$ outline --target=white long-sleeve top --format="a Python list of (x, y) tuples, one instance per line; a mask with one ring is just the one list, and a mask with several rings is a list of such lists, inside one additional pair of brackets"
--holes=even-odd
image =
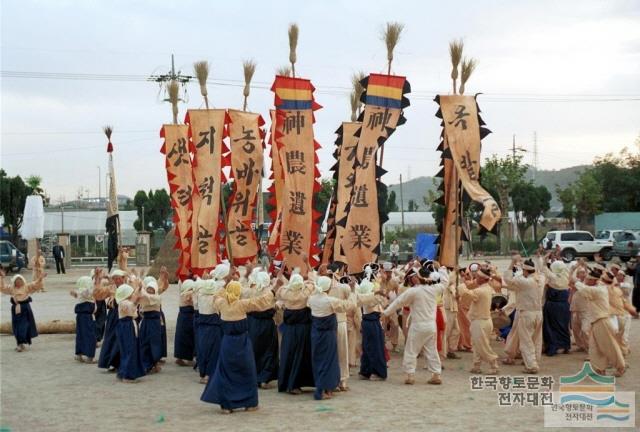
[(404, 306), (407, 306), (411, 308), (410, 316), (413, 323), (435, 323), (436, 317), (437, 297), (441, 295), (446, 287), (445, 284), (439, 283), (430, 285), (418, 285), (408, 289), (396, 298), (384, 311), (384, 315), (389, 316), (394, 312)]
[(516, 309), (519, 311), (541, 311), (544, 292), (545, 278), (537, 272), (527, 278), (523, 275), (514, 276), (510, 268), (503, 275), (508, 290), (517, 292), (516, 303)]
[(346, 312), (355, 306), (350, 300), (342, 300), (329, 296), (325, 293), (317, 293), (317, 292), (308, 297), (307, 304), (311, 310), (312, 316), (319, 317), (326, 317), (336, 313)]

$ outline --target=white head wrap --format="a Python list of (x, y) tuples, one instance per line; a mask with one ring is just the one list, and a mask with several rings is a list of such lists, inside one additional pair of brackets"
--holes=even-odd
[(441, 277), (440, 273), (438, 272), (431, 272), (429, 275), (429, 279), (430, 279), (434, 282), (439, 282)]
[(321, 276), (317, 279), (316, 284), (316, 288), (317, 292), (325, 292), (329, 290), (331, 286), (332, 280), (332, 279), (326, 276)]
[(22, 275), (18, 274), (19, 275), (16, 275), (11, 278), (11, 282), (12, 286), (15, 286), (15, 284), (18, 279), (22, 280), (23, 284), (27, 284), (26, 280)]
[(126, 272), (123, 271), (119, 269), (115, 269), (111, 272), (110, 276), (113, 277), (125, 277), (127, 276)]
[(204, 295), (213, 295), (218, 289), (218, 285), (217, 281), (210, 279), (206, 280), (203, 280), (201, 286), (199, 290), (199, 294)]
[(115, 294), (115, 298), (118, 303), (122, 302), (122, 301), (127, 299), (133, 294), (134, 290), (134, 288), (129, 285), (125, 284), (121, 284), (117, 289)]
[(76, 285), (76, 290), (77, 288), (79, 298), (86, 300), (92, 300), (93, 292), (93, 281), (91, 277), (87, 276), (82, 276), (77, 280)]
[(193, 291), (194, 285), (195, 287), (195, 283), (196, 282), (191, 279), (184, 280), (186, 281), (181, 282), (179, 290), (180, 290), (180, 294), (184, 294), (188, 292), (189, 291)]
[(299, 274), (293, 274), (291, 277), (287, 286), (288, 289), (295, 290), (299, 290), (303, 288), (304, 286), (304, 281), (303, 277)]
[(268, 287), (270, 287), (269, 286), (271, 282), (269, 274), (266, 272), (261, 272), (263, 271), (259, 272), (255, 275), (255, 283), (257, 287), (258, 290), (262, 290)]
[(370, 294), (372, 293), (374, 288), (374, 284), (370, 281), (367, 279), (363, 279), (360, 283), (357, 288), (358, 294), (364, 294), (362, 295)]
[(220, 263), (222, 264), (218, 264), (210, 274), (216, 280), (220, 280), (225, 278), (229, 275), (230, 271), (230, 267), (228, 264)]

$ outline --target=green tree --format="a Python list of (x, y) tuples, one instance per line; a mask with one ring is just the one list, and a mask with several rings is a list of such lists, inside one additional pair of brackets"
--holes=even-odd
[(321, 189), (319, 193), (315, 194), (314, 193), (315, 209), (324, 217), (326, 214), (333, 191), (334, 187), (334, 179), (321, 179)]
[[(503, 158), (499, 158), (494, 154), (491, 158), (487, 158), (481, 172), (481, 185), (493, 196), (498, 198), (498, 202), (503, 215), (505, 218), (508, 214), (509, 208), (509, 197), (516, 186), (524, 182), (525, 174), (527, 170), (527, 165), (522, 163), (522, 156), (518, 155), (514, 156), (507, 156)], [(506, 234), (507, 239), (499, 238), (500, 250), (505, 255), (508, 251), (510, 238), (509, 237), (509, 230), (502, 227), (505, 220), (504, 218), (500, 221), (499, 229), (501, 237)]]
[[(137, 212), (138, 217), (134, 223), (134, 228), (139, 231), (144, 230), (151, 230), (161, 228), (167, 233), (170, 228), (168, 220), (172, 212), (170, 198), (165, 189), (159, 189), (155, 191), (151, 190), (147, 193), (141, 189), (134, 195), (133, 204)], [(142, 225), (143, 208), (144, 210), (144, 228)]]
[(615, 212), (640, 211), (640, 146), (639, 151), (634, 153), (625, 148), (618, 154), (609, 153), (602, 157), (596, 159), (591, 170), (594, 177), (601, 186), (603, 196), (602, 211), (607, 212)]
[(419, 209), (419, 205), (412, 199), (411, 198), (408, 202), (408, 212), (417, 212)]
[(524, 234), (527, 228), (531, 226), (533, 227), (534, 238), (537, 238), (537, 226), (540, 219), (550, 208), (551, 194), (545, 186), (536, 186), (530, 182), (525, 183), (520, 183), (515, 186), (511, 193), (514, 210), (521, 239), (524, 238)]
[(398, 212), (399, 208), (396, 202), (396, 194), (393, 190), (389, 192), (386, 204), (386, 208), (387, 212)]
[(562, 210), (561, 214), (571, 225), (574, 222), (576, 214), (576, 208), (575, 210), (576, 202), (573, 184), (569, 184), (563, 189), (556, 185), (556, 194), (559, 200), (562, 205)]
[(588, 169), (583, 172), (574, 186), (574, 192), (576, 207), (576, 218), (580, 227), (585, 227), (593, 222), (593, 217), (601, 211), (604, 199), (601, 185), (596, 176), (593, 169)]
[(20, 176), (9, 177), (4, 170), (0, 169), (0, 213), (4, 218), (4, 224), (8, 227), (11, 234), (13, 243), (17, 243), (18, 237), (18, 233), (23, 221), (23, 213), (27, 196), (31, 195), (33, 191), (28, 185), (26, 185)]

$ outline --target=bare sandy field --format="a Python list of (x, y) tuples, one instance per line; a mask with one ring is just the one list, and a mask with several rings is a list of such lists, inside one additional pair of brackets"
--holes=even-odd
[[(14, 351), (15, 341), (12, 335), (0, 335), (0, 431), (190, 431), (221, 430), (244, 431), (299, 430), (309, 431), (348, 430), (374, 431), (405, 430), (437, 430), (538, 431), (543, 429), (543, 409), (538, 407), (499, 407), (496, 391), (470, 391), (471, 353), (461, 353), (462, 360), (445, 360), (442, 386), (427, 386), (428, 371), (418, 371), (416, 386), (405, 386), (401, 366), (402, 354), (392, 354), (389, 379), (385, 382), (358, 381), (356, 369), (352, 371), (351, 390), (328, 401), (314, 401), (311, 393), (295, 396), (279, 393), (275, 390), (260, 390), (260, 409), (256, 412), (221, 415), (218, 407), (199, 401), (203, 388), (192, 369), (174, 365), (171, 356), (160, 374), (144, 377), (139, 384), (121, 384), (113, 375), (94, 366), (74, 362), (74, 335), (40, 335), (28, 351), (19, 354)], [(34, 295), (33, 308), (37, 320), (74, 319), (73, 308), (75, 301), (67, 294), (76, 278), (89, 270), (73, 269), (66, 276), (51, 274), (47, 281), (48, 292)], [(640, 364), (638, 360), (640, 341), (640, 321), (633, 319), (631, 333), (632, 354), (627, 358), (631, 368), (616, 384), (620, 391), (636, 391), (640, 389)], [(582, 352), (543, 358), (540, 376), (551, 375), (557, 380), (560, 375), (572, 375), (577, 372), (586, 356)], [(163, 298), (169, 333), (169, 355), (173, 350), (173, 334), (177, 312), (177, 288), (173, 285)], [(3, 295), (0, 321), (10, 321), (9, 298)], [(502, 366), (501, 375), (521, 375), (522, 366)], [(493, 342), (495, 351), (502, 355), (502, 343)]]

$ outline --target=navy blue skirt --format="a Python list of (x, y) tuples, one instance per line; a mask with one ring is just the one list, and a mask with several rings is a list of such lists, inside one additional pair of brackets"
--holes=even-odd
[(167, 357), (167, 338), (166, 323), (166, 319), (164, 313), (161, 308), (160, 312), (161, 318), (161, 339), (162, 353), (161, 358), (163, 358)]
[(21, 310), (19, 314), (15, 314), (16, 302), (12, 297), (10, 301), (12, 305), (11, 309), (12, 327), (13, 332), (17, 345), (26, 344), (31, 344), (33, 338), (37, 337), (38, 335), (37, 329), (33, 313), (29, 303), (33, 300), (29, 296), (26, 300), (19, 302)]
[(108, 309), (107, 317), (105, 327), (104, 337), (99, 356), (98, 367), (106, 369), (113, 367), (117, 368), (120, 362), (118, 342), (117, 339), (116, 330), (119, 318), (118, 307), (114, 300), (112, 309)]
[(298, 310), (285, 309), (283, 322), (280, 327), (282, 335), (280, 350), (280, 361), (278, 377), (278, 392), (287, 392), (304, 387), (314, 387), (313, 371), (311, 357), (311, 312), (309, 308), (305, 308)]
[(371, 313), (362, 315), (361, 334), (362, 332), (362, 347), (360, 375), (368, 378), (374, 374), (383, 379), (387, 379), (387, 366), (385, 356), (385, 351), (384, 332), (380, 323), (380, 312), (373, 312)]
[(95, 321), (95, 336), (97, 341), (102, 341), (104, 334), (107, 315), (107, 311), (106, 302), (103, 300), (99, 300), (95, 302), (96, 308), (94, 315)]
[(545, 353), (550, 356), (554, 356), (559, 349), (564, 349), (569, 350), (571, 346), (570, 332), (569, 330), (571, 317), (570, 306), (568, 300), (569, 294), (569, 290), (559, 290), (548, 287), (546, 293), (546, 300), (543, 309), (543, 339), (545, 347)]
[(316, 388), (314, 395), (314, 399), (321, 399), (323, 391), (333, 391), (338, 387), (340, 380), (340, 372), (337, 345), (337, 322), (335, 314), (325, 317), (312, 317), (311, 339), (313, 376)]
[(223, 334), (218, 364), (213, 375), (209, 380), (201, 397), (202, 401), (219, 405), (224, 409), (250, 408), (258, 406), (258, 392), (255, 362), (251, 343), (248, 337), (248, 328), (247, 319), (237, 321), (222, 321)]
[(146, 373), (155, 366), (162, 357), (162, 346), (161, 313), (158, 311), (148, 311), (142, 313), (142, 320), (139, 329), (139, 340), (142, 364)]
[(96, 346), (96, 342), (95, 324), (93, 316), (95, 308), (95, 303), (91, 302), (77, 303), (73, 311), (76, 313), (76, 336), (75, 355), (83, 355), (92, 358), (95, 356)]
[(277, 329), (273, 317), (275, 314), (275, 309), (271, 309), (261, 312), (252, 312), (247, 314), (248, 328), (248, 333), (252, 344), (256, 366), (257, 384), (266, 383), (278, 379), (278, 338)]
[(119, 378), (132, 380), (144, 376), (145, 372), (142, 363), (140, 353), (140, 346), (138, 338), (135, 333), (135, 321), (130, 317), (125, 317), (118, 320), (116, 330), (117, 340), (119, 348), (120, 358), (120, 363), (118, 369), (118, 376)]
[(179, 308), (179, 313), (177, 318), (174, 342), (174, 358), (191, 361), (194, 357), (195, 338), (194, 329), (194, 310), (193, 306), (183, 306)]
[(198, 340), (198, 349), (197, 358), (198, 370), (201, 377), (207, 376), (211, 377), (215, 371), (219, 356), (222, 336), (221, 320), (218, 314), (199, 314), (198, 319), (198, 332), (197, 336)]
[(198, 343), (198, 324), (199, 310), (198, 310), (194, 308), (194, 321), (193, 325), (194, 331), (194, 355), (196, 359), (193, 368), (195, 370), (197, 369), (197, 365), (198, 359), (197, 361)]

